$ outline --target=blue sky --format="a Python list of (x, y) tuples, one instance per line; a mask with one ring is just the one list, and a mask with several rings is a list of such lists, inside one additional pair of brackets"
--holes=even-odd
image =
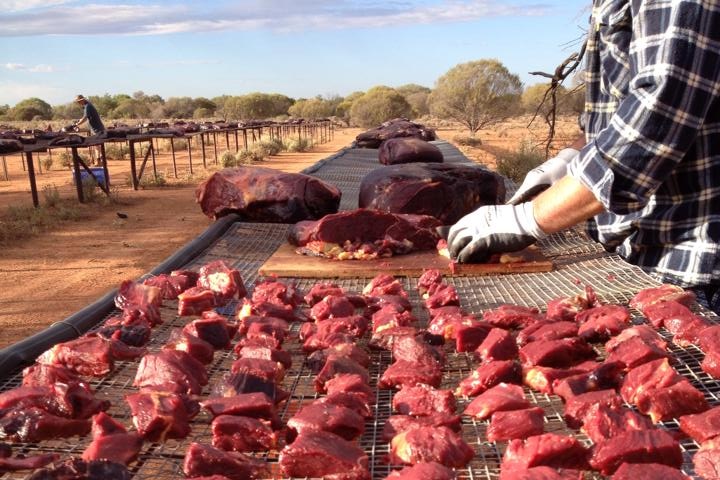
[(432, 87), (438, 77), (457, 64), (483, 58), (497, 58), (527, 86), (543, 80), (527, 73), (531, 71), (551, 71), (577, 47), (587, 24), (591, 0), (386, 0), (382, 1), (334, 0), (144, 1), (0, 0), (0, 103), (13, 105), (23, 98), (37, 96), (54, 105), (70, 102), (76, 94), (92, 95), (143, 92), (164, 97), (238, 95), (258, 91), (298, 97), (344, 95), (378, 85), (399, 86), (410, 82)]

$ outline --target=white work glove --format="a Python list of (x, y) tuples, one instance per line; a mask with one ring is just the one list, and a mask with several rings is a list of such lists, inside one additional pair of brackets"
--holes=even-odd
[(549, 159), (539, 166), (529, 171), (520, 187), (507, 203), (511, 205), (516, 205), (530, 200), (535, 196), (566, 175), (568, 164), (579, 154), (578, 150), (571, 148), (562, 149), (554, 158)]
[(495, 205), (483, 206), (460, 219), (456, 224), (451, 227), (448, 237), (448, 246), (451, 258), (455, 259), (460, 263), (478, 263), (486, 261), (491, 254), (509, 252), (521, 250), (546, 236), (535, 220), (532, 202), (527, 202), (519, 205)]

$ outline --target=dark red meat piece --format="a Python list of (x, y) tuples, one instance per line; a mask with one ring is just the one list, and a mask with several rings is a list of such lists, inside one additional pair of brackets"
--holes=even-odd
[(607, 362), (620, 362), (628, 369), (634, 368), (650, 361), (669, 357), (669, 354), (665, 351), (652, 344), (645, 343), (644, 340), (637, 336), (629, 339), (618, 345), (607, 357)]
[(419, 363), (426, 362), (431, 359), (441, 363), (445, 362), (444, 352), (440, 349), (428, 343), (422, 335), (416, 336), (400, 336), (392, 345), (392, 349), (393, 359), (397, 361), (400, 360)]
[(675, 468), (666, 465), (655, 463), (623, 463), (616, 471), (611, 478), (611, 480), (690, 480), (690, 478), (679, 470)]
[(517, 336), (517, 344), (522, 346), (534, 341), (547, 340), (554, 340), (577, 336), (578, 332), (578, 323), (571, 321), (538, 321), (526, 327), (519, 332)]
[(389, 474), (386, 478), (386, 480), (425, 480), (429, 479), (436, 480), (456, 480), (456, 475), (454, 471), (446, 467), (435, 462), (425, 462), (406, 467), (399, 471), (395, 471)]
[(374, 149), (379, 148), (382, 142), (388, 139), (402, 137), (408, 137), (419, 138), (428, 141), (436, 140), (436, 136), (434, 130), (428, 128), (421, 124), (413, 122), (403, 118), (396, 118), (384, 122), (379, 126), (363, 132), (356, 137), (355, 145), (359, 148), (370, 148)]
[(283, 474), (288, 477), (308, 477), (315, 478), (320, 477), (330, 480), (369, 480), (368, 458), (361, 448), (336, 435), (329, 432), (318, 432), (312, 431), (300, 434), (293, 443), (284, 447), (279, 456), (279, 463)]
[(37, 471), (30, 476), (28, 480), (48, 480), (52, 479), (73, 480), (79, 479), (88, 480), (130, 480), (132, 475), (125, 465), (105, 460), (95, 460), (87, 462), (79, 458), (72, 458), (60, 464), (54, 464), (51, 466)]
[(619, 434), (631, 430), (649, 430), (654, 428), (652, 422), (646, 417), (624, 407), (619, 408), (605, 404), (590, 405), (585, 412), (582, 429), (594, 443), (598, 443), (604, 440), (614, 437)]
[(698, 317), (697, 319), (690, 322), (684, 323), (678, 327), (674, 334), (673, 341), (676, 344), (683, 347), (693, 346), (697, 346), (700, 342), (710, 324), (705, 320)]
[(270, 471), (266, 463), (260, 460), (235, 452), (227, 452), (211, 446), (192, 442), (188, 448), (183, 463), (183, 473), (188, 477), (207, 475), (220, 474), (232, 480), (250, 480), (264, 477)]
[(304, 406), (292, 417), (287, 422), (289, 441), (299, 434), (310, 431), (326, 431), (331, 432), (347, 440), (352, 440), (360, 436), (364, 431), (364, 418), (352, 409), (331, 403), (322, 403), (315, 402)]
[(163, 442), (167, 439), (183, 439), (191, 432), (189, 422), (195, 412), (188, 410), (188, 400), (176, 394), (161, 392), (142, 392), (128, 395), (125, 398), (130, 407), (133, 418), (133, 422), (139, 435), (148, 441)]
[(618, 349), (619, 346), (626, 341), (636, 337), (640, 339), (646, 344), (655, 346), (660, 350), (666, 350), (666, 343), (658, 333), (650, 327), (646, 325), (638, 325), (626, 329), (619, 333), (616, 337), (612, 338), (606, 342), (605, 347), (607, 352), (610, 353)]
[(325, 386), (328, 396), (338, 392), (351, 392), (363, 395), (368, 399), (371, 399), (372, 391), (369, 386), (367, 379), (364, 375), (356, 374), (339, 374), (326, 382)]
[(213, 446), (222, 450), (241, 452), (248, 452), (272, 450), (276, 448), (278, 443), (278, 434), (272, 430), (271, 422), (251, 417), (228, 415), (219, 415), (213, 421), (211, 427), (213, 437), (212, 442)]
[(650, 416), (653, 422), (657, 422), (669, 420), (684, 415), (702, 412), (710, 408), (702, 392), (692, 385), (687, 379), (683, 379), (678, 382), (668, 387), (654, 389), (644, 391), (636, 396), (636, 403), (639, 411)]
[(115, 298), (115, 305), (120, 309), (130, 314), (134, 317), (140, 318), (146, 320), (152, 327), (161, 323), (160, 308), (162, 304), (162, 292), (160, 288), (135, 282), (131, 280), (126, 280), (121, 283)]
[(37, 407), (57, 416), (79, 419), (86, 419), (97, 413), (109, 409), (110, 401), (97, 399), (86, 383), (77, 381), (65, 384), (60, 382), (42, 386), (23, 386), (8, 390), (0, 394), (0, 409), (19, 409), (31, 407)]
[(378, 159), (381, 164), (388, 165), (423, 162), (440, 163), (444, 162), (442, 153), (438, 147), (420, 138), (408, 137), (398, 137), (385, 140), (380, 146), (378, 153)]
[(584, 422), (585, 416), (592, 406), (597, 405), (602, 405), (615, 410), (619, 409), (622, 404), (622, 398), (613, 390), (600, 390), (581, 394), (566, 399), (564, 414), (565, 421), (570, 428), (579, 428)]
[(375, 349), (388, 350), (392, 350), (394, 342), (398, 339), (408, 336), (416, 336), (421, 334), (421, 331), (414, 327), (409, 326), (407, 327), (392, 327), (373, 334), (369, 343), (369, 347)]
[(72, 383), (80, 383), (82, 378), (74, 372), (62, 365), (44, 364), (35, 364), (24, 369), (22, 373), (23, 375), (22, 386), (41, 386), (50, 385), (58, 382), (67, 384)]
[(266, 279), (255, 283), (251, 299), (252, 303), (261, 303), (266, 302), (281, 305), (289, 305), (294, 307), (303, 302), (303, 297), (294, 284), (289, 284), (273, 279)]
[(304, 297), (304, 301), (311, 307), (316, 303), (329, 295), (345, 295), (344, 289), (335, 283), (326, 282), (314, 284)]
[(454, 286), (447, 284), (441, 283), (433, 286), (429, 289), (427, 293), (423, 295), (424, 299), (424, 303), (426, 307), (432, 309), (447, 306), (460, 306), (460, 300), (456, 289)]
[(591, 371), (567, 377), (560, 380), (556, 380), (553, 384), (553, 392), (568, 401), (571, 397), (595, 390), (612, 389), (618, 388), (622, 379), (623, 369), (623, 364), (607, 362), (603, 362)]
[(542, 408), (536, 407), (531, 408), (507, 411), (498, 411), (493, 414), (486, 432), (488, 441), (492, 442), (526, 438), (530, 436), (538, 435), (544, 433), (544, 412)]
[(136, 459), (142, 447), (143, 440), (136, 432), (128, 433), (123, 425), (120, 424), (104, 413), (100, 413), (93, 418), (93, 439), (82, 454), (82, 458), (86, 461), (99, 460), (107, 460), (126, 465)]
[(419, 384), (414, 386), (403, 386), (394, 396), (392, 402), (393, 410), (401, 414), (419, 416), (424, 416), (438, 413), (451, 415), (455, 413), (456, 407), (455, 398), (451, 390), (440, 390), (423, 384)]
[(287, 369), (292, 366), (292, 357), (290, 353), (283, 350), (260, 346), (244, 346), (236, 350), (236, 351), (239, 358), (271, 360), (280, 364)]
[(678, 286), (668, 284), (664, 284), (657, 287), (648, 288), (640, 291), (629, 301), (629, 306), (638, 310), (644, 313), (645, 308), (653, 304), (664, 301), (676, 301), (684, 305), (689, 305), (696, 300), (693, 291), (687, 291)]
[(440, 366), (434, 359), (429, 359), (424, 362), (410, 362), (403, 360), (399, 360), (390, 365), (385, 371), (381, 377), (378, 386), (383, 389), (392, 388), (399, 388), (403, 386), (410, 386), (420, 384), (426, 384), (435, 387), (439, 387), (442, 379), (442, 371)]
[(238, 332), (242, 336), (247, 335), (249, 329), (253, 324), (257, 323), (269, 325), (267, 328), (268, 331), (273, 332), (280, 331), (287, 335), (290, 329), (288, 322), (285, 319), (254, 315), (249, 315), (240, 318)]
[(491, 328), (488, 324), (478, 321), (470, 325), (461, 325), (455, 328), (455, 348), (457, 352), (468, 352), (476, 350), (486, 338), (491, 330)]
[(629, 431), (598, 443), (593, 450), (590, 463), (593, 468), (606, 475), (614, 473), (622, 463), (658, 463), (678, 468), (683, 464), (682, 452), (678, 443), (671, 434), (661, 429), (651, 430)]
[(436, 462), (451, 468), (461, 468), (466, 466), (474, 455), (474, 450), (457, 433), (446, 427), (440, 427), (418, 426), (397, 434), (391, 441), (390, 463), (414, 464), (422, 462)]
[(229, 333), (235, 331), (234, 327), (229, 325), (226, 318), (220, 315), (211, 315), (204, 318), (200, 318), (192, 321), (183, 327), (183, 331), (204, 340), (210, 344), (216, 349), (224, 349), (229, 348), (232, 337)]
[(720, 436), (720, 407), (714, 407), (702, 413), (686, 415), (679, 418), (680, 429), (684, 432), (699, 444), (716, 437)]
[(382, 273), (375, 276), (368, 284), (364, 286), (362, 293), (368, 297), (375, 297), (385, 295), (391, 295), (407, 297), (407, 293), (401, 283), (393, 275)]
[(354, 392), (336, 392), (317, 399), (316, 402), (321, 404), (325, 403), (349, 408), (365, 418), (373, 418), (373, 413), (368, 398), (365, 394)]
[(709, 327), (703, 331), (700, 341), (699, 345), (703, 352), (707, 354), (720, 354), (720, 325), (716, 325)]
[(307, 321), (307, 318), (302, 314), (295, 312), (295, 308), (290, 305), (280, 305), (268, 302), (259, 302), (255, 303), (243, 298), (242, 303), (237, 315), (238, 319), (241, 320), (245, 317), (252, 315), (266, 317), (280, 318), (288, 322), (295, 321)]
[(502, 383), (489, 389), (474, 399), (464, 410), (463, 415), (471, 416), (481, 420), (488, 418), (494, 413), (500, 411), (506, 411), (530, 408), (530, 404), (524, 394), (521, 386)]
[(587, 466), (588, 452), (584, 446), (574, 437), (549, 433), (533, 436), (523, 440), (519, 439), (510, 441), (504, 454), (501, 466), (502, 470), (511, 470), (542, 466), (556, 468), (585, 469)]
[(494, 328), (489, 331), (487, 336), (484, 340), (478, 347), (475, 352), (478, 357), (484, 362), (490, 362), (498, 360), (514, 360), (518, 354), (518, 348), (515, 339), (509, 331), (499, 328)]
[(439, 313), (433, 317), (429, 323), (427, 328), (430, 333), (440, 336), (448, 340), (455, 340), (457, 335), (457, 331), (464, 328), (474, 326), (478, 324), (478, 320), (472, 315), (461, 313), (461, 311), (455, 312), (447, 312)]
[(354, 315), (355, 311), (355, 307), (346, 296), (331, 295), (324, 298), (320, 301), (314, 304), (310, 311), (310, 316), (316, 321), (340, 317), (348, 317)]
[(339, 343), (322, 350), (315, 351), (307, 357), (306, 363), (311, 369), (315, 373), (319, 372), (325, 364), (329, 356), (332, 355), (349, 358), (365, 368), (369, 368), (371, 361), (367, 352), (353, 343)]
[(316, 391), (321, 392), (327, 391), (325, 385), (327, 381), (338, 375), (347, 374), (356, 374), (362, 377), (367, 385), (369, 382), (369, 374), (366, 368), (360, 365), (350, 358), (330, 354), (323, 367), (316, 377), (314, 383)]
[(178, 295), (178, 315), (181, 316), (198, 315), (205, 311), (213, 309), (215, 306), (215, 295), (211, 290), (200, 287), (192, 287)]
[(643, 313), (647, 319), (654, 327), (658, 328), (665, 327), (674, 334), (677, 326), (665, 325), (668, 322), (675, 324), (690, 322), (697, 318), (688, 307), (674, 300), (668, 301), (660, 301), (649, 305), (643, 308)]
[(701, 369), (709, 375), (714, 378), (720, 378), (720, 352), (707, 352), (701, 364)]
[(573, 296), (557, 298), (548, 302), (547, 306), (546, 315), (547, 319), (554, 321), (574, 321), (577, 314), (582, 311), (598, 305), (597, 297), (591, 286), (587, 285), (584, 292)]
[(389, 442), (398, 434), (419, 426), (427, 426), (436, 427), (441, 426), (446, 427), (456, 432), (461, 432), (461, 417), (457, 415), (438, 414), (416, 417), (408, 415), (391, 415), (385, 422), (382, 433), (382, 441)]
[(422, 275), (418, 279), (417, 287), (418, 291), (421, 295), (427, 291), (433, 285), (442, 283), (443, 277), (442, 273), (437, 269), (428, 269), (423, 271)]
[(101, 377), (109, 373), (113, 368), (115, 360), (111, 346), (113, 341), (97, 336), (85, 336), (58, 344), (41, 354), (37, 359), (39, 364), (61, 365), (79, 375)]
[(242, 373), (259, 377), (268, 381), (281, 382), (285, 375), (285, 369), (282, 364), (271, 360), (252, 358), (240, 358), (232, 363), (230, 370), (233, 373)]
[(247, 372), (224, 374), (213, 387), (212, 392), (213, 396), (226, 397), (231, 397), (242, 394), (251, 393), (264, 393), (273, 400), (276, 404), (281, 402), (289, 397), (289, 393), (276, 384), (275, 382)]
[(200, 394), (203, 386), (208, 384), (208, 377), (204, 366), (189, 354), (183, 351), (175, 350), (162, 350), (156, 354), (145, 355), (140, 361), (133, 385), (141, 388), (178, 393)]
[(521, 369), (517, 362), (509, 360), (498, 360), (489, 362), (478, 367), (468, 376), (461, 380), (455, 392), (459, 396), (475, 396), (502, 382), (509, 383), (520, 383)]
[(578, 333), (580, 337), (592, 342), (597, 341), (604, 341), (611, 337), (616, 335), (629, 326), (630, 319), (630, 315), (629, 311), (626, 307), (618, 305), (601, 305), (583, 311), (577, 314), (575, 320), (580, 326)]
[(148, 277), (143, 282), (142, 284), (156, 287), (160, 289), (162, 298), (165, 299), (176, 299), (178, 295), (188, 288), (187, 282), (187, 278), (184, 279), (179, 276), (172, 276), (164, 274), (160, 274), (160, 275)]
[(529, 366), (523, 367), (523, 383), (533, 389), (542, 393), (553, 394), (553, 383), (558, 380), (571, 376), (591, 371), (597, 367), (600, 363), (593, 361), (587, 361), (569, 368), (558, 368), (535, 366)]
[(292, 223), (303, 220), (320, 218), (327, 214), (337, 212), (340, 200), (341, 193), (337, 188), (314, 177), (299, 173), (287, 173), (267, 168), (253, 166), (243, 167), (227, 168), (214, 173), (196, 189), (196, 198), (203, 212), (208, 216), (215, 219), (229, 213), (237, 213), (245, 220), (253, 222)]
[(497, 308), (483, 313), (483, 320), (497, 327), (506, 329), (523, 327), (544, 319), (545, 317), (535, 308), (513, 305), (502, 305)]
[(242, 416), (269, 420), (276, 424), (278, 420), (276, 408), (272, 399), (265, 394), (256, 392), (227, 397), (210, 397), (199, 404), (214, 417), (222, 415)]
[(36, 442), (56, 438), (65, 438), (77, 435), (85, 435), (90, 432), (91, 426), (90, 421), (86, 419), (70, 419), (57, 416), (36, 407), (26, 407), (5, 411), (0, 420), (0, 438), (17, 442)]
[(131, 325), (124, 325), (124, 317), (119, 316), (108, 319), (101, 328), (96, 331), (97, 335), (107, 339), (119, 341), (130, 346), (141, 347), (145, 345), (149, 342), (151, 333), (151, 325), (143, 320), (134, 321)]
[(208, 364), (212, 362), (214, 354), (214, 349), (212, 345), (206, 341), (192, 334), (186, 332), (180, 329), (174, 329), (171, 333), (168, 341), (163, 348), (166, 349), (183, 351), (187, 353), (198, 361), (204, 364)]
[(521, 363), (525, 366), (532, 366), (536, 365), (541, 366), (566, 368), (577, 364), (584, 360), (590, 359), (595, 357), (595, 353), (590, 345), (586, 342), (578, 337), (555, 340), (543, 340), (530, 343), (521, 348), (519, 352), (519, 356)]
[(624, 400), (631, 404), (637, 404), (638, 396), (649, 390), (667, 387), (676, 383), (683, 379), (670, 365), (668, 359), (664, 358), (646, 363), (629, 371), (624, 378), (621, 389), (621, 394)]
[(376, 333), (389, 328), (409, 326), (417, 322), (417, 318), (408, 310), (400, 312), (397, 311), (397, 307), (392, 305), (386, 305), (379, 310), (372, 314), (371, 320), (373, 332)]

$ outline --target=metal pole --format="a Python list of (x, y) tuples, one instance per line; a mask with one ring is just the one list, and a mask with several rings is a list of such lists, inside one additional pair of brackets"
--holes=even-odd
[(84, 203), (84, 195), (82, 182), (81, 178), (79, 158), (78, 159), (77, 147), (72, 147), (71, 149), (73, 161), (74, 175), (75, 182), (78, 199), (80, 203)]
[(192, 156), (191, 149), (191, 137), (188, 137), (187, 142), (187, 147), (189, 158), (189, 163), (190, 173), (193, 174)]
[(158, 178), (156, 164), (155, 148), (154, 147), (152, 139), (150, 143), (150, 148), (152, 156), (152, 160), (154, 175), (155, 180), (157, 183)]
[(33, 204), (36, 208), (39, 207), (39, 203), (38, 194), (33, 163), (32, 156), (31, 152), (25, 152), (25, 163), (27, 164), (27, 168), (30, 182)]
[(205, 143), (204, 137), (201, 133), (200, 138), (201, 143), (202, 157), (203, 165), (206, 169), (206, 162)]
[(107, 192), (109, 196), (110, 179), (107, 164), (107, 157), (106, 155), (104, 143), (102, 143), (101, 145), (100, 143), (100, 148), (102, 159), (102, 163), (105, 181)]
[(136, 169), (135, 140), (129, 140), (129, 149), (130, 157), (131, 175), (132, 185), (134, 190), (138, 190), (138, 182)]
[(171, 148), (172, 158), (174, 173), (174, 178), (178, 178), (177, 172), (176, 159), (174, 143), (174, 139), (172, 136), (170, 139)]

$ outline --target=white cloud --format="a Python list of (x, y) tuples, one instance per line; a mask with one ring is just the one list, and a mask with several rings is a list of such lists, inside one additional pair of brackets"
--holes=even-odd
[(50, 65), (43, 64), (39, 64), (34, 66), (28, 66), (23, 64), (17, 63), (7, 63), (3, 66), (8, 70), (15, 71), (25, 71), (33, 73), (50, 73), (55, 71), (54, 67)]
[(206, 4), (198, 2), (182, 4), (112, 4), (60, 5), (7, 15), (0, 13), (0, 36), (121, 34), (132, 35), (159, 35), (184, 32), (204, 32), (266, 28), (279, 31), (300, 31), (313, 29), (368, 28), (398, 25), (462, 22), (497, 16), (530, 16), (547, 14), (551, 8), (545, 4), (532, 5), (486, 0), (434, 0), (420, 4), (410, 1), (376, 3), (345, 0), (311, 0), (304, 2), (281, 0), (243, 2), (242, 7), (232, 4), (209, 9)]
[(59, 5), (69, 3), (73, 0), (0, 0), (0, 11), (13, 12), (28, 10), (40, 7), (48, 7), (54, 5)]

